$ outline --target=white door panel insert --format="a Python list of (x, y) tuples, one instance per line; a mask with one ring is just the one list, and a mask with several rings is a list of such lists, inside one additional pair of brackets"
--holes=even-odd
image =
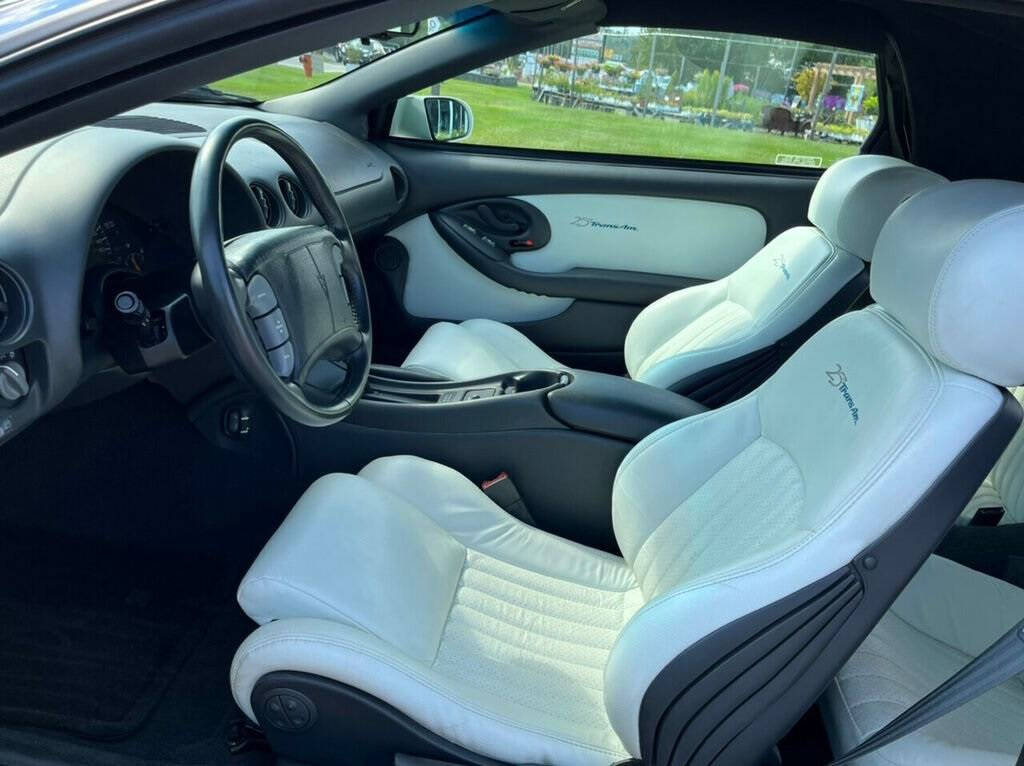
[(426, 215), (421, 215), (391, 231), (390, 235), (402, 243), (408, 252), (409, 262), (402, 302), (408, 314), (418, 317), (458, 321), (474, 318), (483, 318), (506, 322), (520, 322), (546, 319), (564, 312), (574, 301), (570, 298), (542, 296), (509, 288), (490, 279), (465, 262), (442, 238)]
[(575, 268), (591, 268), (630, 271), (713, 280), (724, 277), (742, 265), (766, 243), (766, 222), (761, 213), (747, 206), (676, 198), (594, 194), (549, 194), (517, 197), (543, 211), (551, 226), (551, 242), (535, 251), (513, 253), (511, 262), (520, 269), (542, 273), (559, 273)]

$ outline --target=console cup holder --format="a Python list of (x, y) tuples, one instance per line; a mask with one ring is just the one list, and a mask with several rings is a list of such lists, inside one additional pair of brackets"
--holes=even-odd
[(408, 404), (448, 404), (548, 390), (568, 385), (573, 378), (569, 372), (551, 370), (518, 372), (471, 381), (451, 381), (431, 378), (397, 368), (375, 365), (371, 370), (369, 381), (362, 398), (372, 401)]
[(566, 385), (571, 379), (566, 372), (548, 370), (544, 371), (532, 371), (513, 375), (509, 385), (513, 387), (514, 393), (521, 393), (545, 389), (559, 385)]

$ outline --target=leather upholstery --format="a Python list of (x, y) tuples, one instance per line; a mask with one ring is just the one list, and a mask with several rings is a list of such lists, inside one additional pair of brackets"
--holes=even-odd
[(249, 615), (265, 624), (244, 641), (232, 664), (231, 683), (238, 705), (251, 717), (250, 693), (259, 677), (274, 670), (289, 669), (327, 676), (362, 689), (398, 708), (426, 727), (470, 749), (505, 761), (604, 766), (628, 755), (609, 724), (603, 697), (603, 672), (612, 643), (642, 601), (634, 576), (621, 559), (566, 541), (523, 524), (501, 510), (472, 483), (449, 468), (414, 457), (391, 457), (372, 462), (357, 476), (332, 475), (319, 480), (304, 495), (246, 575), (239, 589), (239, 601)]
[[(649, 683), (672, 658), (707, 634), (838, 569), (897, 520), (995, 412), (1001, 400), (995, 387), (935, 363), (881, 308), (844, 315), (815, 336), (760, 389), (731, 405), (666, 426), (636, 446), (618, 470), (613, 499), (614, 526), (624, 559), (570, 544), (523, 525), (498, 509), (477, 488), (449, 469), (411, 457), (372, 462), (358, 477), (329, 477), (313, 486), (257, 560), (238, 592), (246, 612), (265, 623), (240, 648), (231, 673), (236, 700), (249, 713), (249, 692), (261, 674), (284, 669), (317, 673), (366, 690), (462, 746), (505, 761), (603, 765), (626, 754), (639, 755), (638, 718), (641, 700)], [(453, 622), (461, 611), (447, 611), (438, 604), (457, 603), (470, 592), (486, 600), (468, 610), (493, 617), (497, 623)], [(465, 586), (470, 576), (487, 580), (489, 593)], [(497, 679), (486, 689), (471, 680)], [(560, 644), (572, 634), (574, 649)]]
[(561, 364), (545, 353), (517, 330), (507, 325), (488, 319), (471, 319), (458, 324), (439, 322), (432, 325), (407, 357), (402, 367), (427, 372), (452, 380), (464, 381), (494, 376), (522, 370), (535, 370), (566, 369)]
[[(1024, 590), (937, 556), (932, 555), (830, 686), (822, 702), (826, 724), (835, 752), (844, 752), (864, 740), (952, 675), (1014, 625), (1024, 613)], [(934, 764), (963, 764), (967, 766), (1014, 766), (1020, 753), (1024, 712), (1024, 678), (1017, 677), (914, 733), (856, 761), (857, 766), (930, 766)]]
[[(625, 340), (624, 354), (627, 370), (633, 379), (667, 389), (702, 371), (768, 347), (802, 326), (865, 267), (883, 222), (898, 204), (918, 190), (945, 182), (939, 175), (890, 157), (864, 155), (841, 160), (826, 171), (816, 186), (808, 212), (813, 227), (797, 227), (783, 232), (727, 277), (669, 294), (644, 309), (633, 322)], [(492, 320), (469, 320), (459, 325), (444, 323), (430, 327), (403, 364), (457, 380), (480, 378), (526, 369), (565, 369), (516, 330)]]
[(866, 261), (870, 260), (882, 226), (898, 205), (920, 190), (943, 183), (944, 179), (938, 175), (895, 158), (881, 155), (861, 155), (835, 163), (825, 171), (816, 186), (809, 205), (808, 219), (837, 248), (856, 255)]
[(962, 181), (925, 190), (899, 207), (881, 230), (871, 276), (871, 293), (940, 362), (1001, 385), (1014, 386), (1024, 380), (1024, 357), (1017, 331), (1024, 319), (1024, 302), (1013, 277), (1021, 270), (1021, 260), (1011, 243), (1020, 243), (1024, 234), (1024, 193), (1020, 184), (998, 181)]
[(812, 227), (797, 227), (780, 234), (729, 277), (669, 294), (644, 309), (630, 327), (624, 349), (627, 370), (634, 379), (667, 389), (695, 374), (766, 347), (796, 330), (864, 268), (862, 259), (835, 248), (821, 232)]
[[(297, 505), (243, 580), (238, 600), (262, 624), (241, 646), (230, 671), (237, 704), (251, 716), (250, 693), (259, 677), (276, 670), (302, 671), (337, 680), (375, 695), (442, 737), (485, 756), (518, 763), (605, 765), (627, 755), (638, 758), (640, 704), (653, 679), (682, 652), (716, 631), (837, 571), (888, 531), (947, 470), (1002, 406), (997, 386), (940, 362), (889, 310), (890, 299), (911, 324), (932, 305), (903, 299), (889, 280), (936, 281), (934, 260), (948, 259), (934, 250), (933, 258), (910, 258), (911, 269), (882, 268), (878, 280), (880, 305), (844, 315), (818, 332), (757, 390), (727, 406), (666, 425), (636, 445), (617, 469), (611, 511), (621, 558), (556, 538), (509, 517), (469, 481), (446, 467), (408, 456), (377, 460), (356, 476), (330, 476), (316, 483)], [(961, 273), (980, 289), (989, 283), (970, 269), (1002, 265), (1001, 279), (1024, 289), (1024, 261), (1005, 262), (980, 249), (966, 248)], [(971, 368), (1007, 372), (998, 360), (974, 354)], [(908, 240), (915, 215), (894, 225), (893, 240)], [(987, 221), (1006, 200), (976, 208), (976, 222)], [(948, 197), (970, 197), (983, 189), (950, 184)], [(875, 253), (880, 266), (900, 256), (892, 248)], [(992, 308), (997, 321), (1013, 315), (1015, 307)], [(991, 244), (1013, 253), (1017, 243), (1004, 239)], [(955, 311), (957, 304), (939, 299), (939, 312)]]

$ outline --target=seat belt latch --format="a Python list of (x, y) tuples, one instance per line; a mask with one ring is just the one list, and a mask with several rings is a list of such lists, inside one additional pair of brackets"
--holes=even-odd
[(1005, 514), (1005, 508), (999, 506), (979, 507), (971, 519), (969, 526), (993, 527), (998, 526)]
[(534, 520), (527, 508), (516, 486), (507, 472), (502, 470), (495, 478), (481, 482), (481, 488), (488, 498), (508, 513), (524, 523), (535, 526)]

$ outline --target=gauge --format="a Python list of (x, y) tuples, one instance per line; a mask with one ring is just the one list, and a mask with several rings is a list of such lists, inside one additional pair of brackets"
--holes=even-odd
[(139, 223), (133, 216), (115, 207), (110, 206), (104, 211), (94, 230), (90, 251), (90, 263), (102, 264), (139, 274), (144, 270), (146, 262), (146, 247)]

